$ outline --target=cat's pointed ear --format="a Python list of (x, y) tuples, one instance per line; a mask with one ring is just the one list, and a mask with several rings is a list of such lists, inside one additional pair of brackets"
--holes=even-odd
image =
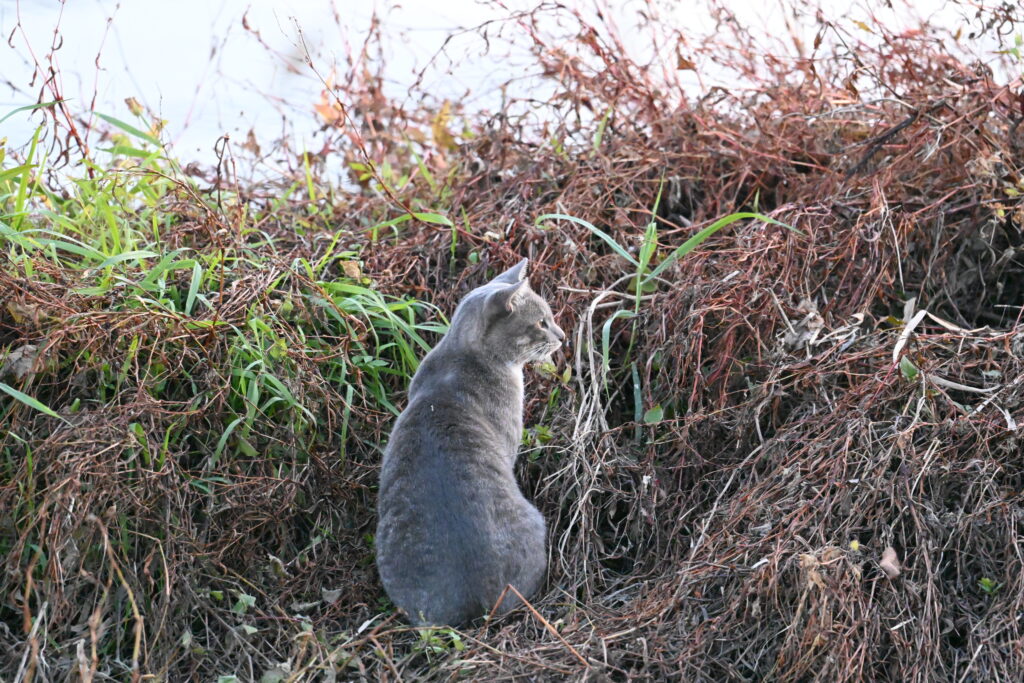
[(525, 258), (514, 266), (494, 278), (491, 282), (513, 284), (526, 280), (528, 260)]
[(524, 279), (501, 289), (490, 295), (488, 303), (492, 310), (507, 313), (513, 312), (521, 303), (529, 289), (529, 285), (528, 281)]

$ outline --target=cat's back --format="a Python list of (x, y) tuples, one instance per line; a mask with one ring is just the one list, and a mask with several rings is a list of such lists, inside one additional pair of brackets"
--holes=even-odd
[(508, 551), (529, 536), (531, 544), (543, 543), (544, 523), (539, 513), (522, 496), (514, 481), (509, 439), (473, 401), (474, 395), (459, 388), (465, 377), (451, 367), (447, 371), (420, 383), (395, 426), (385, 452), (380, 481), (377, 541), (377, 563), (385, 588), (393, 601), (409, 613), (414, 622), (458, 624), (488, 611), (509, 577), (519, 572), (508, 561)]
[(516, 391), (509, 381), (502, 383), (491, 377), (482, 379), (477, 362), (437, 348), (423, 363), (413, 382), (409, 403), (396, 422), (385, 450), (380, 481), (380, 510), (382, 522), (396, 523), (449, 531), (448, 546), (457, 552), (461, 541), (468, 547), (490, 532), (497, 513), (496, 504), (508, 504), (508, 498), (522, 498), (511, 471), (521, 426), (515, 424), (516, 400), (506, 394)]

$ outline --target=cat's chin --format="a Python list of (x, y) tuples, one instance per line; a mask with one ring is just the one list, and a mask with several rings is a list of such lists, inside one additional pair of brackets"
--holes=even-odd
[(558, 349), (556, 348), (548, 352), (534, 355), (529, 357), (525, 363), (527, 365), (535, 367), (545, 365), (556, 365), (553, 354)]

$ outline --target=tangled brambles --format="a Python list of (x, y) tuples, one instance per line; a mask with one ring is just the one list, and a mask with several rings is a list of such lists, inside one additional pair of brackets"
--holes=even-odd
[[(1001, 83), (985, 69), (961, 62), (925, 34), (887, 34), (879, 46), (854, 45), (828, 59), (785, 61), (707, 44), (760, 86), (679, 106), (637, 66), (580, 26), (601, 69), (589, 69), (548, 45), (529, 23), (537, 57), (561, 88), (543, 139), (506, 116), (467, 120), (473, 136), (410, 138), (438, 123), (421, 109), (409, 114), (356, 83), (344, 95), (362, 101), (345, 125), (360, 142), (342, 147), (363, 189), (338, 193), (311, 167), (308, 185), (239, 192), (229, 177), (199, 185), (158, 154), (128, 171), (110, 169), (64, 196), (47, 189), (31, 168), (5, 178), (0, 320), (0, 419), (0, 675), (55, 679), (71, 675), (206, 680), (230, 673), (247, 680), (451, 678), (580, 678), (588, 668), (594, 680), (1019, 680), (1024, 670), (1021, 423), (1024, 419), (1024, 223), (1020, 81)], [(549, 585), (534, 609), (463, 631), (411, 631), (390, 613), (373, 570), (373, 512), (381, 443), (411, 372), (463, 292), (526, 255), (572, 344), (531, 381), (521, 478), (552, 530)], [(736, 221), (675, 262), (670, 254), (716, 217), (758, 211), (795, 230), (756, 220)], [(25, 176), (27, 199), (10, 190)]]

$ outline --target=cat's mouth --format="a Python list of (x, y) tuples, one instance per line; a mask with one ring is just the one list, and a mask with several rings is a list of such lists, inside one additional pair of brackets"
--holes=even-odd
[(542, 363), (554, 363), (552, 356), (562, 345), (560, 342), (554, 342), (548, 341), (530, 348), (527, 354), (527, 362)]

